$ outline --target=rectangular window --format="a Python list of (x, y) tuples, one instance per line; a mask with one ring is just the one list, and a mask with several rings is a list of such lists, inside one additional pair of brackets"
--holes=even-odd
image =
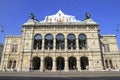
[(17, 52), (18, 46), (17, 44), (13, 44), (12, 47), (12, 51), (10, 52)]
[(109, 44), (105, 44), (103, 45), (104, 49), (104, 52), (110, 52)]

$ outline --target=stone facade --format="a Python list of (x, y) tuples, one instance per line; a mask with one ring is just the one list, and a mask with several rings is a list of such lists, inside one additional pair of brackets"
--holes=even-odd
[(22, 31), (22, 35), (18, 36), (6, 36), (5, 44), (2, 59), (1, 69), (11, 71), (11, 70), (24, 71), (50, 71), (54, 72), (60, 70), (67, 72), (72, 70), (81, 71), (85, 70), (89, 71), (93, 71), (114, 70), (119, 70), (120, 68), (120, 55), (119, 53), (115, 35), (100, 35), (99, 32), (99, 24), (95, 22), (90, 18), (90, 14), (86, 13), (86, 18), (82, 21), (77, 20), (74, 16), (64, 14), (62, 11), (58, 11), (58, 13), (54, 15), (48, 16), (45, 17), (45, 20), (38, 22), (35, 18), (33, 14), (31, 14), (31, 18), (25, 23), (21, 26), (23, 27)]
[(1, 42), (0, 45), (0, 63), (1, 65), (1, 61), (3, 49), (4, 46)]

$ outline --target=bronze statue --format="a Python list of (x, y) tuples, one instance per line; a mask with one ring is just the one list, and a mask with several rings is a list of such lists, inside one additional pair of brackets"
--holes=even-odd
[(85, 17), (86, 15), (86, 19), (90, 19), (91, 16), (90, 13), (86, 12)]
[(35, 20), (35, 17), (33, 13), (31, 13), (30, 16), (31, 19)]

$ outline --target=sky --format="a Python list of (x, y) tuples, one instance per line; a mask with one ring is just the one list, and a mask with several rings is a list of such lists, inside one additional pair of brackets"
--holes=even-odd
[[(101, 34), (113, 34), (117, 35), (117, 40), (120, 48), (120, 30), (117, 33), (116, 29), (118, 28), (120, 29), (120, 0), (0, 0), (0, 26), (3, 26), (4, 30), (4, 32), (0, 32), (0, 42), (4, 43), (5, 41), (5, 36), (10, 35), (21, 35), (22, 25), (23, 24), (29, 19), (30, 13), (34, 13), (37, 19), (40, 21), (44, 20), (45, 16), (47, 16), (55, 14), (60, 10), (61, 10), (66, 14), (75, 16), (77, 20), (83, 20), (85, 17), (85, 13), (88, 12), (91, 14), (91, 18), (96, 22), (99, 23), (100, 33)], [(3, 27), (0, 27), (0, 31), (1, 29)]]

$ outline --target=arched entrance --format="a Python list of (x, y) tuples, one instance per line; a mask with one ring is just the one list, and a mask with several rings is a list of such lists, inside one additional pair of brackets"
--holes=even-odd
[(64, 68), (64, 58), (62, 57), (58, 57), (56, 60), (57, 71), (58, 70), (63, 70)]
[(88, 64), (89, 66), (88, 59), (87, 57), (82, 57), (80, 58), (81, 70), (85, 70), (88, 69)]
[(11, 58), (8, 62), (8, 64), (7, 68), (10, 69), (15, 69), (16, 67), (16, 60), (12, 59)]
[(71, 70), (75, 70), (76, 68), (76, 58), (74, 57), (69, 57), (68, 61), (69, 69)]
[(33, 70), (39, 70), (40, 68), (40, 58), (38, 57), (34, 57), (33, 60), (32, 66)]
[(45, 64), (44, 62), (45, 69), (50, 70), (52, 70), (52, 58), (50, 57), (46, 57), (44, 60)]

